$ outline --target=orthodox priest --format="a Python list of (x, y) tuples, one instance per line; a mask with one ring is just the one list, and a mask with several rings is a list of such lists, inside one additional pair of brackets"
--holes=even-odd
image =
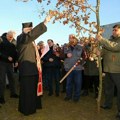
[(51, 17), (49, 16), (47, 16), (45, 20), (36, 26), (37, 27), (32, 28), (32, 22), (24, 23), (22, 23), (22, 32), (17, 38), (17, 47), (19, 58), (19, 73), (20, 87), (20, 91), (19, 102), (18, 111), (24, 114), (24, 115), (28, 115), (32, 114), (36, 112), (36, 109), (41, 109), (42, 107), (41, 102), (41, 98), (42, 90), (40, 87), (40, 93), (38, 96), (37, 92), (38, 80), (42, 75), (38, 74), (41, 72), (39, 71), (40, 65), (40, 61), (39, 57), (37, 53), (38, 53), (37, 48), (34, 41), (41, 35), (45, 32), (47, 31), (47, 29), (46, 25), (50, 20)]

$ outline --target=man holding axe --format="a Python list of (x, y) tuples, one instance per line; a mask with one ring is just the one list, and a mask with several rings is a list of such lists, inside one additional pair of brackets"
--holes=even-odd
[[(77, 64), (79, 63), (78, 60), (79, 58), (80, 60), (82, 52), (82, 48), (78, 43), (78, 39), (72, 34), (70, 34), (69, 37), (69, 42), (64, 48), (64, 53), (66, 56), (64, 63), (64, 67), (66, 71), (67, 72), (69, 72), (65, 75), (67, 76), (66, 93), (66, 97), (64, 99), (65, 101), (69, 101), (69, 100), (73, 99), (74, 102), (78, 102), (80, 97), (81, 86), (82, 82), (82, 66), (81, 64)], [(60, 82), (62, 82), (61, 80)], [(68, 77), (67, 75), (68, 74)]]

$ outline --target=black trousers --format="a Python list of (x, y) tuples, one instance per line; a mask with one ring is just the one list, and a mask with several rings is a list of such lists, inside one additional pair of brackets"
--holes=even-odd
[(105, 96), (105, 103), (104, 104), (110, 107), (112, 106), (113, 99), (114, 95), (114, 89), (116, 85), (117, 91), (117, 107), (119, 112), (120, 110), (120, 73), (106, 73), (104, 82)]
[(99, 81), (99, 76), (97, 75), (92, 76), (86, 75), (84, 75), (84, 79), (83, 84), (83, 86), (84, 84), (83, 89), (88, 91), (90, 89), (88, 88), (93, 88), (94, 85), (94, 89), (95, 93), (98, 93)]
[(20, 82), (20, 92), (19, 103), (18, 110), (25, 115), (27, 115), (32, 114), (36, 112), (36, 109), (42, 108), (41, 101), (41, 96), (37, 96), (37, 87), (38, 79), (38, 75), (33, 75), (31, 76), (23, 76), (19, 78)]
[(12, 92), (9, 94), (15, 94), (16, 93), (15, 90), (15, 83), (14, 78), (13, 67), (12, 63), (8, 63), (0, 61), (0, 97), (4, 97), (5, 86), (6, 82), (6, 75), (7, 75), (9, 83), (10, 88), (10, 92)]
[(46, 72), (47, 74), (46, 78), (48, 81), (49, 94), (53, 94), (54, 90), (53, 91), (54, 88), (53, 86), (54, 84), (55, 81), (55, 91), (56, 95), (59, 94), (60, 88), (60, 82), (59, 84), (60, 78), (60, 68), (46, 68)]

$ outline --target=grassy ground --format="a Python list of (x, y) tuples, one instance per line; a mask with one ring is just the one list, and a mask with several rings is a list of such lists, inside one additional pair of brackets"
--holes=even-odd
[[(75, 103), (72, 101), (67, 102), (63, 100), (65, 96), (65, 94), (61, 93), (59, 97), (54, 96), (56, 95), (50, 96), (48, 96), (46, 91), (44, 92), (44, 96), (42, 97), (43, 109), (41, 110), (36, 110), (38, 111), (34, 114), (29, 116), (24, 116), (23, 114), (19, 113), (17, 109), (18, 105), (18, 99), (10, 98), (9, 95), (9, 90), (6, 90), (5, 98), (6, 102), (0, 109), (0, 120), (115, 120), (116, 111), (116, 105), (114, 102), (113, 108), (110, 110), (103, 110), (101, 109), (100, 113), (97, 113), (97, 108), (96, 101), (93, 96), (93, 93), (90, 93), (90, 95), (85, 97), (81, 97), (79, 102)], [(115, 103), (116, 102), (116, 98), (114, 98)]]

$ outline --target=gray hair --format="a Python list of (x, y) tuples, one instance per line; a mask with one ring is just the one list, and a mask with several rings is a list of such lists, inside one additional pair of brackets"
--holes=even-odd
[(11, 30), (7, 32), (7, 35), (12, 35), (14, 38), (16, 33), (15, 32), (15, 31)]

